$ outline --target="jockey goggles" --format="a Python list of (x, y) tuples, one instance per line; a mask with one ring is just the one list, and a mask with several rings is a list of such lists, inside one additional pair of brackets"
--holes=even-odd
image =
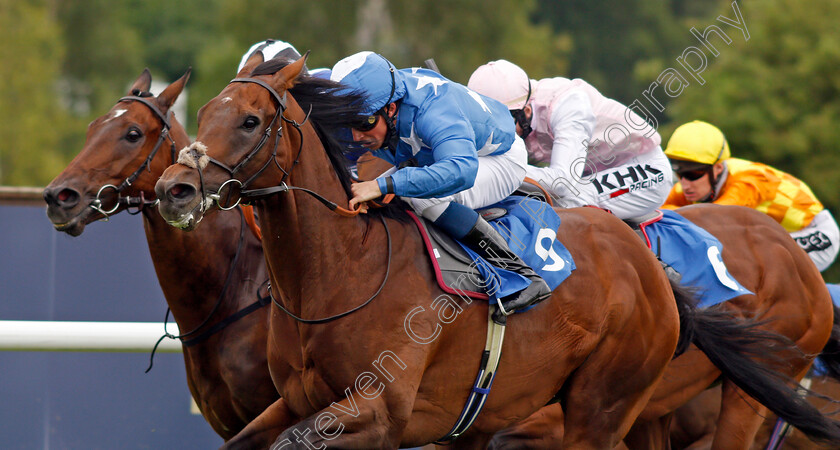
[(359, 131), (364, 132), (370, 131), (375, 127), (378, 122), (379, 118), (379, 114), (374, 114), (362, 118), (358, 124), (354, 128)]
[(389, 62), (382, 57), (388, 64), (391, 77), (391, 90), (387, 101), (380, 110), (372, 114), (362, 117), (358, 124), (354, 128), (359, 131), (364, 132), (372, 130), (378, 122), (380, 115), (384, 116), (387, 114), (386, 110), (392, 99), (395, 91), (395, 71)]
[(695, 181), (701, 178), (708, 173), (708, 169), (698, 169), (694, 170), (688, 170), (680, 172), (677, 172), (677, 176), (681, 179), (686, 179), (690, 181)]
[(530, 79), (526, 79), (528, 87), (528, 91), (527, 96), (523, 105), (521, 109), (511, 110), (510, 109), (510, 113), (514, 119), (516, 124), (520, 126), (521, 132), (522, 130), (521, 138), (524, 139), (533, 131), (531, 125), (531, 121), (526, 115), (524, 109), (530, 99), (531, 93), (531, 86)]
[(690, 181), (695, 181), (701, 178), (706, 174), (711, 172), (712, 165), (686, 160), (670, 159), (672, 169), (680, 179), (684, 178)]

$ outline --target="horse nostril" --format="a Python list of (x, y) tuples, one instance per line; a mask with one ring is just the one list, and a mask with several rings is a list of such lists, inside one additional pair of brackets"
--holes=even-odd
[(169, 189), (168, 194), (169, 197), (175, 200), (185, 200), (190, 199), (195, 196), (196, 192), (195, 188), (189, 184), (180, 183), (175, 185)]
[(64, 188), (55, 193), (55, 190), (50, 190), (48, 189), (44, 191), (44, 199), (49, 205), (58, 206), (67, 209), (74, 207), (79, 203), (81, 196), (77, 191), (68, 188)]

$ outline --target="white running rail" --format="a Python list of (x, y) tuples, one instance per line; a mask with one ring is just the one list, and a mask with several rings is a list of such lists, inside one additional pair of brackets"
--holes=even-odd
[[(62, 321), (22, 321), (0, 320), (0, 351), (62, 351), (85, 352), (150, 352), (164, 331), (162, 322), (84, 322)], [(166, 338), (160, 342), (157, 352), (178, 353), (183, 350), (180, 341)], [(167, 327), (169, 334), (178, 335), (179, 331), (176, 324), (170, 322)]]

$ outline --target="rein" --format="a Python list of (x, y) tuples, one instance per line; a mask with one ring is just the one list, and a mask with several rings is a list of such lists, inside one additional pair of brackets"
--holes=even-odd
[[(269, 85), (262, 80), (251, 78), (235, 78), (231, 82), (256, 84), (266, 89), (278, 105), (277, 111), (267, 125), (260, 140), (245, 157), (232, 168), (208, 155), (209, 162), (227, 171), (232, 177), (223, 183), (215, 194), (210, 195), (220, 209), (230, 209), (238, 205), (243, 198), (254, 199), (292, 190), (298, 190), (313, 196), (330, 210), (346, 217), (353, 217), (359, 214), (361, 209), (349, 210), (341, 207), (309, 189), (287, 185), (286, 181), (294, 168), (299, 162), (303, 147), (303, 133), (301, 128), (307, 121), (311, 112), (311, 107), (301, 124), (284, 116), (287, 105), (287, 91), (281, 96)], [(294, 162), (288, 171), (282, 168), (276, 158), (280, 139), (282, 135), (282, 124), (278, 124), (271, 156), (259, 170), (244, 182), (235, 179), (235, 174), (263, 148), (272, 134), (272, 126), (279, 118), (293, 126), (298, 133), (300, 140)], [(268, 285), (268, 294), (274, 304), (293, 319), (303, 324), (323, 324), (350, 315), (371, 303), (383, 289), (389, 277), (392, 252), (391, 236), (385, 219), (380, 217), (387, 236), (388, 256), (385, 277), (376, 292), (360, 305), (339, 314), (319, 319), (304, 319), (291, 312), (275, 299), (271, 291), (271, 284)], [(279, 186), (261, 189), (243, 190), (268, 168), (272, 160), (283, 175)], [(228, 183), (239, 183), (240, 195), (232, 206), (226, 207), (219, 203), (221, 197), (220, 193)], [(207, 198), (201, 167), (196, 156), (196, 165), (199, 175), (202, 199)], [(204, 213), (206, 208), (204, 200), (201, 201), (201, 212)]]
[(379, 217), (382, 223), (386, 233), (387, 239), (388, 256), (386, 266), (386, 270), (384, 278), (376, 292), (368, 299), (359, 305), (349, 310), (329, 317), (317, 319), (305, 319), (298, 316), (293, 313), (276, 300), (271, 292), (271, 285), (268, 286), (268, 293), (274, 305), (280, 309), (293, 319), (301, 323), (308, 324), (321, 324), (330, 322), (342, 318), (362, 309), (373, 301), (381, 292), (387, 282), (390, 271), (392, 251), (392, 244), (390, 232), (384, 217)]
[[(299, 162), (303, 146), (303, 134), (301, 127), (307, 122), (311, 112), (311, 106), (303, 121), (299, 123), (284, 116), (287, 108), (287, 91), (281, 96), (269, 85), (261, 80), (253, 78), (234, 78), (231, 82), (256, 84), (266, 89), (279, 106), (272, 119), (268, 123), (260, 140), (244, 158), (232, 167), (208, 155), (209, 162), (226, 171), (232, 177), (220, 186), (218, 191), (214, 194), (207, 195), (205, 190), (201, 165), (195, 164), (199, 173), (200, 187), (202, 198), (210, 198), (214, 200), (219, 208), (223, 210), (231, 209), (236, 206), (244, 199), (254, 199), (292, 190), (299, 190), (305, 192), (318, 200), (329, 209), (343, 216), (352, 217), (360, 213), (361, 207), (351, 210), (342, 207), (309, 189), (287, 185), (286, 181), (294, 168)], [(271, 156), (259, 170), (243, 182), (235, 178), (235, 174), (263, 148), (272, 135), (272, 126), (279, 118), (294, 127), (300, 137), (300, 141), (295, 159), (291, 167), (288, 171), (277, 163), (276, 156), (283, 129), (282, 125), (278, 124), (276, 136), (272, 150)], [(266, 188), (249, 190), (244, 190), (250, 184), (269, 167), (271, 161), (275, 161), (275, 166), (284, 174), (278, 186)], [(230, 206), (225, 206), (220, 203), (221, 193), (227, 184), (238, 184), (239, 196), (234, 204)], [(203, 200), (200, 205), (202, 213), (206, 212), (206, 204)]]
[(153, 359), (157, 348), (164, 338), (177, 339), (181, 340), (184, 347), (189, 347), (205, 341), (214, 334), (220, 331), (230, 324), (268, 304), (268, 297), (260, 297), (258, 288), (257, 301), (229, 316), (200, 334), (189, 339), (184, 339), (193, 335), (207, 325), (220, 306), (232, 281), (234, 271), (240, 256), (244, 244), (246, 224), (244, 214), (240, 208), (241, 225), (238, 245), (222, 290), (216, 302), (211, 311), (201, 323), (191, 331), (176, 336), (167, 331), (167, 326), (171, 309), (167, 308), (164, 323), (164, 333), (158, 340), (152, 350), (150, 357), (150, 364), (145, 372), (148, 373), (151, 369), (153, 365)]
[[(168, 132), (171, 128), (169, 119), (172, 114), (170, 110), (164, 115), (157, 106), (142, 96), (136, 96), (126, 96), (119, 99), (117, 103), (125, 101), (137, 101), (147, 106), (161, 120), (163, 125), (158, 139), (153, 149), (141, 165), (118, 186), (107, 184), (100, 188), (96, 196), (89, 206), (102, 215), (101, 221), (108, 221), (110, 215), (116, 212), (121, 205), (127, 208), (136, 207), (135, 211), (128, 211), (132, 215), (137, 214), (147, 207), (155, 207), (160, 200), (147, 200), (141, 192), (140, 197), (124, 197), (119, 194), (133, 183), (140, 175), (144, 169), (150, 170), (149, 165), (164, 142), (168, 138), (170, 142), (170, 150), (173, 163), (176, 157), (176, 149), (174, 140)], [(113, 189), (117, 195), (117, 201), (113, 208), (105, 210), (101, 198), (102, 194), (108, 189)]]

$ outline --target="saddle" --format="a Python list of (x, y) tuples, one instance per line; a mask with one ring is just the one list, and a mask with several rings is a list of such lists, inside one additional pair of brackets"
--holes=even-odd
[[(640, 216), (623, 220), (646, 244), (649, 249), (653, 250), (646, 228), (649, 225), (660, 221), (664, 216), (661, 210), (655, 210), (647, 214)], [(660, 263), (669, 279), (678, 283), (680, 283), (682, 276), (676, 269), (661, 259), (660, 255), (656, 254), (657, 259)]]
[(428, 220), (417, 216), (412, 211), (407, 212), (414, 221), (423, 239), (434, 269), (436, 279), (442, 290), (448, 293), (483, 300), (489, 299), (480, 277), (473, 267), (473, 261), (463, 248), (452, 238)]
[(550, 194), (536, 181), (526, 176), (521, 186), (510, 195), (525, 196), (548, 203), (552, 207), (554, 206), (552, 198)]

